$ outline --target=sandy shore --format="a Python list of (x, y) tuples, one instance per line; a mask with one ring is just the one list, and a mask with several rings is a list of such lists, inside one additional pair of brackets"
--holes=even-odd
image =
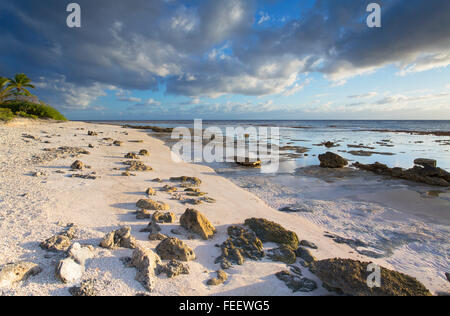
[[(2, 295), (69, 295), (68, 289), (71, 285), (61, 283), (54, 276), (55, 266), (60, 258), (57, 254), (48, 253), (39, 247), (40, 242), (61, 231), (62, 226), (72, 222), (80, 228), (78, 242), (95, 246), (95, 258), (88, 261), (83, 279), (96, 278), (102, 284), (99, 295), (133, 295), (146, 291), (135, 279), (136, 269), (125, 267), (119, 258), (131, 256), (132, 250), (124, 249), (110, 251), (97, 247), (101, 239), (106, 233), (125, 225), (131, 226), (133, 235), (137, 238), (140, 245), (154, 250), (159, 241), (148, 241), (148, 233), (138, 232), (148, 224), (148, 220), (137, 220), (135, 214), (137, 200), (146, 197), (145, 190), (152, 186), (157, 192), (156, 199), (169, 204), (178, 219), (184, 212), (187, 206), (172, 198), (171, 194), (159, 190), (170, 177), (195, 176), (202, 180), (201, 190), (218, 201), (214, 204), (205, 203), (194, 207), (206, 216), (217, 229), (219, 233), (211, 240), (190, 239), (186, 236), (177, 236), (192, 248), (198, 257), (195, 261), (189, 262), (190, 274), (169, 279), (164, 275), (157, 276), (156, 290), (151, 295), (305, 295), (292, 292), (286, 285), (275, 277), (275, 273), (286, 269), (287, 265), (266, 259), (257, 262), (248, 260), (241, 266), (230, 268), (228, 281), (218, 286), (207, 286), (206, 281), (214, 276), (219, 267), (214, 261), (220, 254), (220, 248), (214, 247), (227, 239), (227, 226), (234, 224), (242, 224), (246, 218), (257, 217), (272, 220), (297, 233), (298, 237), (313, 242), (319, 247), (312, 253), (319, 259), (339, 257), (375, 262), (392, 269), (396, 268), (381, 260), (370, 259), (356, 253), (347, 245), (334, 243), (324, 236), (324, 230), (312, 222), (299, 216), (283, 213), (270, 207), (257, 197), (218, 175), (212, 169), (205, 166), (173, 162), (170, 158), (170, 149), (160, 141), (140, 131), (115, 126), (90, 124), (78, 122), (60, 123), (31, 123), (23, 121), (12, 126), (0, 126), (0, 254), (0, 266), (9, 262), (29, 261), (39, 264), (43, 270), (40, 274), (10, 288), (0, 290)], [(43, 155), (43, 148), (56, 148), (61, 146), (76, 146), (90, 151), (91, 155), (82, 155), (79, 159), (93, 168), (82, 173), (96, 172), (97, 179), (93, 180), (68, 177), (74, 158), (57, 159), (46, 163), (35, 164), (32, 159), (33, 155)], [(124, 156), (127, 152), (137, 152), (142, 149), (147, 149), (151, 155), (140, 160), (154, 168), (153, 172), (137, 172), (135, 177), (122, 177)], [(444, 291), (446, 285), (440, 280), (425, 278), (411, 273), (432, 291)], [(307, 295), (324, 295), (330, 293), (320, 286), (321, 282), (307, 270), (303, 268), (304, 275), (319, 283), (319, 288)], [(177, 223), (162, 225), (162, 234), (173, 235), (170, 231), (180, 225)], [(109, 138), (123, 142), (122, 146), (111, 146), (111, 142), (102, 138)], [(99, 136), (87, 136), (88, 129), (96, 131)], [(161, 183), (151, 182), (155, 178), (166, 180)], [(25, 138), (24, 134), (31, 135), (37, 139)], [(35, 172), (43, 172), (40, 176), (31, 176)], [(277, 246), (267, 243), (265, 249)], [(132, 142), (141, 139), (142, 143)]]

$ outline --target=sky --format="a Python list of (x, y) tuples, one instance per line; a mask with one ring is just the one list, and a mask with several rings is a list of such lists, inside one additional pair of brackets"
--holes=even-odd
[[(81, 28), (69, 28), (66, 23), (67, 16), (66, 7), (72, 1), (56, 0), (1, 0), (0, 5), (0, 76), (12, 77), (16, 73), (26, 73), (37, 86), (33, 93), (43, 101), (61, 110), (70, 119), (91, 120), (249, 119), (450, 119), (450, 1), (446, 0), (295, 0), (219, 0), (215, 1), (139, 0), (121, 1), (99, 0), (78, 0), (81, 10)], [(381, 28), (369, 28), (365, 20), (369, 14), (366, 9), (371, 1), (381, 5)]]

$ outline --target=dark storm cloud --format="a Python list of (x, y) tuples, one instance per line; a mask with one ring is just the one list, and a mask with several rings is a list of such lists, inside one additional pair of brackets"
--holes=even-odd
[(370, 1), (344, 0), (339, 1), (317, 0), (313, 7), (297, 18), (271, 28), (259, 28), (255, 26), (256, 0), (192, 1), (159, 1), (137, 0), (132, 1), (78, 0), (82, 10), (82, 29), (70, 29), (65, 25), (67, 1), (3, 0), (0, 4), (0, 72), (9, 76), (17, 72), (26, 72), (38, 82), (42, 93), (56, 100), (59, 95), (63, 105), (85, 108), (107, 89), (127, 89), (158, 90), (161, 83), (166, 83), (168, 93), (191, 96), (231, 94), (262, 95), (285, 92), (298, 86), (299, 74), (314, 71), (321, 72), (333, 80), (341, 80), (395, 62), (403, 73), (425, 70), (450, 63), (450, 0), (390, 0), (381, 1), (383, 9), (382, 29), (370, 29), (365, 25), (366, 7)]

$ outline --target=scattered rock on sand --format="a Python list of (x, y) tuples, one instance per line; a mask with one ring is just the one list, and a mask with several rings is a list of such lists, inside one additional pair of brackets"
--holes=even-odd
[(170, 209), (170, 207), (168, 204), (160, 202), (157, 202), (153, 200), (149, 199), (141, 199), (136, 203), (136, 207), (137, 207), (141, 209), (151, 210), (162, 211), (166, 211)]
[(161, 233), (151, 233), (148, 238), (149, 240), (154, 241), (158, 240), (159, 241), (166, 240), (164, 239), (168, 238), (167, 236)]
[(166, 186), (162, 187), (162, 191), (165, 191), (170, 193), (175, 192), (178, 190), (177, 188), (173, 186), (165, 185)]
[(55, 273), (57, 278), (61, 280), (64, 283), (74, 283), (80, 281), (85, 271), (85, 267), (77, 262), (71, 258), (67, 258), (60, 261), (56, 268)]
[(307, 278), (305, 278), (298, 274), (292, 273), (286, 270), (276, 273), (276, 277), (280, 280), (284, 282), (288, 288), (292, 290), (294, 292), (309, 292), (313, 291), (317, 289), (317, 285), (314, 281)]
[(446, 187), (450, 186), (450, 173), (440, 168), (428, 166), (424, 167), (418, 166), (417, 165), (412, 168), (407, 170), (400, 168), (389, 168), (387, 165), (376, 162), (377, 163), (366, 165), (357, 162), (353, 164), (356, 168), (363, 170), (368, 171), (375, 173), (379, 175), (388, 176), (395, 178), (403, 179), (426, 184)]
[(348, 165), (348, 161), (342, 157), (338, 155), (331, 152), (326, 153), (318, 156), (318, 157), (320, 161), (320, 166), (323, 168), (342, 168)]
[(181, 216), (180, 221), (181, 226), (189, 231), (199, 235), (205, 240), (210, 239), (216, 232), (215, 228), (205, 216), (198, 211), (194, 209), (186, 209), (185, 213)]
[(38, 265), (30, 262), (21, 262), (15, 263), (7, 264), (3, 266), (0, 272), (0, 288), (6, 288), (11, 286), (16, 283), (26, 280), (29, 276), (34, 276), (40, 273), (42, 270)]
[(162, 273), (166, 274), (168, 278), (174, 278), (182, 274), (189, 274), (190, 272), (189, 266), (180, 262), (176, 260), (171, 260), (170, 262), (165, 265), (160, 266), (159, 269), (158, 274)]
[(181, 177), (174, 177), (170, 178), (170, 181), (177, 182), (188, 183), (194, 186), (198, 186), (201, 185), (202, 181), (198, 178), (194, 177), (183, 176)]
[(134, 250), (131, 261), (131, 265), (137, 269), (136, 280), (142, 284), (148, 291), (153, 291), (156, 283), (155, 275), (159, 265), (161, 264), (161, 260), (159, 256), (151, 250), (139, 247)]
[(259, 218), (261, 219), (253, 218), (245, 220), (245, 225), (252, 229), (260, 239), (264, 242), (274, 242), (283, 245), (289, 246), (293, 249), (297, 249), (299, 242), (298, 236), (293, 232), (287, 230), (280, 225), (274, 222), (269, 221), (265, 219)]
[(68, 237), (64, 235), (56, 235), (49, 238), (40, 244), (40, 247), (45, 250), (52, 251), (65, 251), (70, 247), (71, 243), (71, 238)]
[(302, 259), (307, 263), (309, 264), (315, 261), (316, 261), (316, 259), (307, 248), (299, 247), (295, 252), (296, 256)]
[(445, 273), (445, 275), (448, 281), (450, 282), (450, 273)]
[(341, 294), (353, 296), (431, 296), (431, 294), (425, 286), (415, 279), (407, 275), (381, 267), (381, 287), (375, 287), (369, 288), (367, 284), (367, 278), (372, 272), (367, 272), (367, 266), (371, 263), (364, 263), (359, 261), (348, 259), (337, 259), (330, 259), (313, 262), (311, 265), (311, 271), (319, 277), (327, 289), (335, 291)]
[(150, 211), (145, 209), (142, 209), (136, 212), (136, 219), (149, 219), (153, 216), (152, 215)]
[(302, 240), (301, 242), (300, 240), (300, 246), (306, 247), (312, 249), (318, 249), (317, 245), (316, 245), (313, 243), (306, 240)]
[(127, 161), (123, 163), (126, 165), (128, 165), (129, 166), (125, 169), (128, 171), (153, 171), (153, 168), (144, 164), (143, 162), (134, 160), (130, 160), (132, 161)]
[(100, 247), (108, 249), (116, 249), (120, 247), (132, 249), (136, 249), (136, 242), (135, 238), (131, 234), (131, 229), (128, 225), (110, 233), (106, 234), (100, 244)]
[(171, 223), (175, 222), (176, 218), (175, 214), (171, 212), (167, 212), (165, 213), (157, 211), (157, 212), (154, 213), (151, 220), (157, 223)]
[(124, 157), (128, 159), (134, 159), (138, 160), (139, 159), (138, 155), (134, 154), (136, 153), (131, 152), (129, 153), (127, 153)]
[(145, 193), (149, 196), (153, 196), (156, 195), (156, 191), (152, 188), (148, 188)]
[(77, 160), (71, 165), (71, 169), (76, 170), (82, 170), (84, 167), (84, 163), (79, 160)]
[(156, 251), (163, 260), (173, 260), (188, 261), (195, 260), (196, 257), (192, 249), (183, 242), (177, 238), (173, 237), (172, 238), (168, 238), (164, 240), (157, 246)]
[(141, 151), (140, 149), (139, 155), (142, 156), (150, 156), (150, 154), (148, 150), (144, 149), (142, 149)]
[(117, 146), (121, 146), (124, 144), (122, 143), (124, 142), (120, 141), (117, 140), (113, 142), (113, 145)]
[(256, 235), (253, 231), (245, 229), (244, 227), (232, 225), (228, 227), (228, 233), (229, 237), (220, 247), (222, 251), (222, 255), (216, 259), (215, 263), (220, 263), (223, 270), (224, 269), (229, 269), (232, 264), (242, 265), (245, 261), (245, 257), (252, 260), (259, 260), (264, 257), (263, 243)]
[(98, 136), (98, 133), (94, 131), (88, 131), (88, 136)]
[(69, 291), (72, 296), (79, 297), (94, 297), (98, 295), (98, 293), (96, 289), (96, 280), (94, 279), (89, 279), (81, 282), (80, 286), (75, 286), (70, 288)]
[(157, 222), (151, 221), (147, 226), (146, 228), (140, 230), (140, 232), (147, 232), (153, 234), (157, 233), (161, 231), (161, 227), (156, 223)]
[(296, 261), (296, 255), (294, 251), (288, 246), (284, 245), (282, 245), (278, 248), (277, 248), (269, 250), (268, 255), (271, 260), (283, 262), (287, 264), (294, 264)]
[(207, 284), (211, 286), (216, 286), (222, 284), (227, 281), (228, 277), (227, 273), (222, 270), (219, 270), (215, 273), (217, 273), (217, 277), (215, 278), (213, 278), (207, 281)]

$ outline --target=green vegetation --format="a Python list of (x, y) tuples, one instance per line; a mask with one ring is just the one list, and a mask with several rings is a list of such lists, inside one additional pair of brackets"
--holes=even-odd
[(13, 96), (14, 94), (16, 101), (20, 95), (31, 96), (31, 95), (30, 91), (26, 88), (36, 88), (31, 83), (31, 79), (26, 76), (26, 75), (22, 73), (20, 74), (16, 74), (14, 78), (8, 80), (10, 81), (8, 86), (12, 91)]
[(10, 80), (6, 78), (2, 77), (0, 77), (0, 103), (4, 102), (6, 100), (10, 97), (12, 87), (8, 84), (10, 84)]
[(0, 121), (8, 121), (12, 120), (15, 116), (14, 115), (10, 109), (2, 108), (0, 108)]
[(58, 111), (51, 106), (22, 101), (11, 101), (0, 104), (0, 108), (4, 108), (8, 109), (17, 115), (24, 117), (43, 118), (47, 118), (57, 120), (66, 121), (67, 119)]
[[(31, 83), (31, 79), (24, 74), (16, 74), (14, 78), (9, 79), (4, 77), (0, 77), (0, 120), (4, 121), (8, 121), (12, 119), (16, 116), (35, 119), (40, 118), (45, 118), (63, 121), (67, 120), (61, 113), (51, 106), (44, 104), (26, 101), (27, 97), (33, 96), (28, 89), (35, 87)], [(24, 96), (26, 98), (19, 98), (20, 96)]]

